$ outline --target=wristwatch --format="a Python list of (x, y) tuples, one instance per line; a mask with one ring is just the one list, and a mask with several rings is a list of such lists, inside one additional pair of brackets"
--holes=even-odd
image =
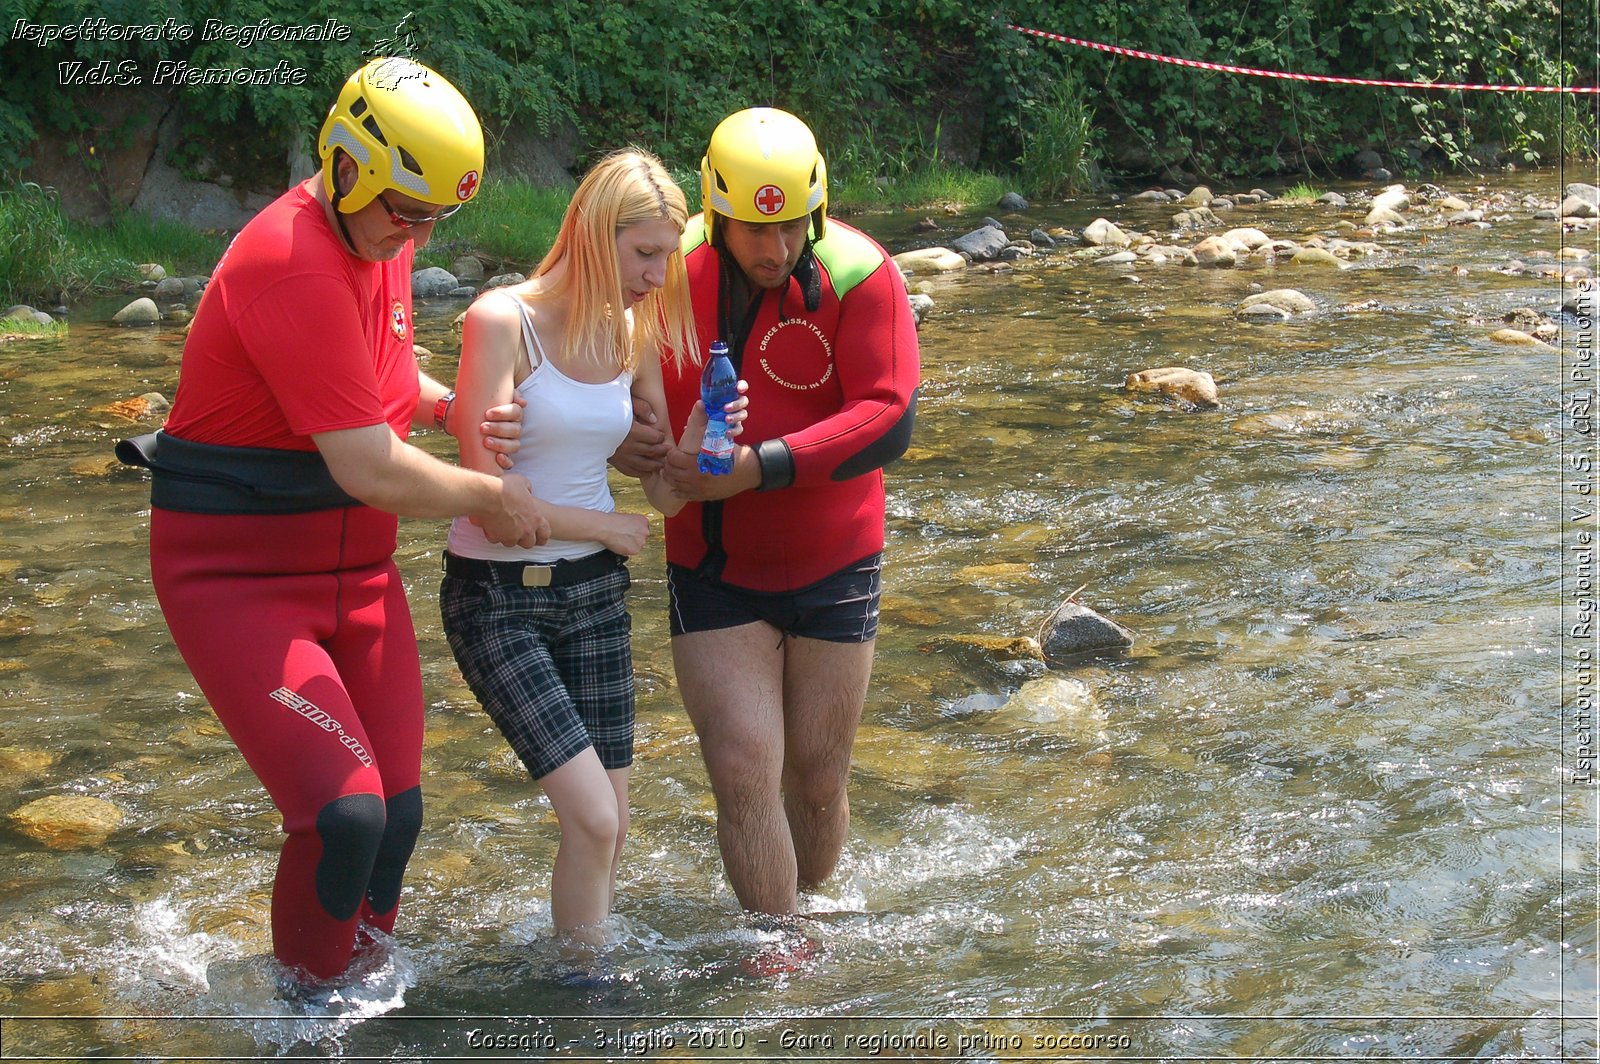
[(442, 431), (447, 431), (447, 420), (450, 409), (455, 399), (456, 394), (453, 390), (445, 392), (434, 405), (433, 418), (436, 428)]

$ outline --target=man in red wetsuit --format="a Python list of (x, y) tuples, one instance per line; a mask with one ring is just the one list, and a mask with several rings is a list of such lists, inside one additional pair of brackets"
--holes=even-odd
[(119, 446), (119, 456), (152, 469), (151, 556), (154, 585), (173, 637), (209, 703), (283, 815), (286, 833), (271, 901), (274, 953), (289, 970), (289, 985), (335, 979), (349, 966), (362, 926), (389, 933), (394, 926), (404, 870), (420, 828), (423, 703), (417, 646), (400, 575), (393, 561), (398, 514), (423, 517), (472, 516), (496, 541), (528, 547), (548, 537), (548, 524), (525, 478), (488, 476), (445, 463), (404, 442), (411, 425), (444, 425), (452, 396), (420, 371), (412, 348), (412, 248), (478, 191), (483, 163), (482, 133), (470, 106), (440, 74), (407, 59), (381, 59), (367, 64), (347, 81), (318, 136), (322, 171), (269, 205), (243, 229), (223, 256), (199, 305), (185, 349), (174, 405), (163, 431)]
[[(796, 912), (798, 885), (817, 885), (834, 871), (848, 831), (847, 773), (873, 662), (885, 517), (883, 466), (902, 455), (910, 439), (920, 365), (914, 322), (901, 275), (882, 248), (861, 232), (826, 216), (826, 170), (811, 131), (795, 115), (755, 107), (726, 118), (713, 133), (702, 167), (704, 215), (691, 221), (683, 239), (699, 340), (725, 340), (740, 377), (748, 381), (749, 414), (730, 475), (699, 474), (694, 456), (672, 450), (664, 456), (674, 488), (693, 501), (666, 523), (672, 650), (683, 701), (697, 733), (718, 806), (718, 840), (727, 874), (744, 908), (777, 915)], [(679, 433), (699, 393), (698, 368), (665, 359), (669, 423)], [(634, 434), (635, 459), (653, 439), (647, 429)]]

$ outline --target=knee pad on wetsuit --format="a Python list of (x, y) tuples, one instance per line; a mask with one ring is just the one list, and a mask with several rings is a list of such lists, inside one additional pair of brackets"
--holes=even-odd
[(390, 912), (398, 904), (405, 867), (409, 860), (420, 832), (423, 810), (420, 785), (390, 797), (386, 804), (387, 818), (381, 847), (376, 857), (367, 894), (367, 901), (373, 911), (380, 914)]
[(316, 890), (320, 905), (336, 920), (347, 920), (355, 916), (367, 892), (375, 860), (385, 835), (386, 819), (385, 803), (378, 795), (362, 793), (341, 796), (325, 805), (316, 816), (316, 831), (322, 842), (322, 853), (316, 870)]

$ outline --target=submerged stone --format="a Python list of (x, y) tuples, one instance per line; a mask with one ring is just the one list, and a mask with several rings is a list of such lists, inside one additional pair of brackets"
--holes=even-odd
[(85, 796), (52, 795), (28, 803), (12, 813), (10, 819), (21, 833), (53, 849), (90, 848), (100, 846), (121, 826), (125, 814), (109, 801)]

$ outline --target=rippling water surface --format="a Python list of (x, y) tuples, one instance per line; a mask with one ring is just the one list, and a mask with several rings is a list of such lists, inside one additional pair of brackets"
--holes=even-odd
[[(428, 1059), (457, 1056), (1318, 1058), (1368, 1056), (1521, 1058), (1595, 1055), (1595, 792), (1565, 785), (1561, 707), (1562, 352), (1491, 342), (1500, 315), (1524, 307), (1557, 317), (1564, 346), (1580, 342), (1560, 281), (1506, 267), (1595, 237), (1534, 220), (1524, 197), (1557, 200), (1560, 179), (1544, 173), (1494, 183), (1490, 230), (1430, 226), (1375, 237), (1383, 251), (1336, 270), (1255, 264), (1228, 271), (1091, 267), (1057, 251), (997, 272), (913, 280), (937, 301), (921, 331), (925, 377), (914, 448), (890, 473), (889, 557), (879, 658), (852, 776), (853, 828), (840, 872), (807, 902), (823, 955), (792, 976), (753, 978), (738, 964), (774, 936), (742, 919), (717, 861), (711, 795), (671, 677), (659, 539), (633, 565), (640, 742), (610, 984), (578, 991), (557, 982), (546, 894), (555, 820), (454, 671), (434, 604), (443, 524), (405, 522), (401, 536), (428, 681), (427, 813), (396, 940), (331, 1017), (275, 1000), (267, 912), (278, 818), (182, 668), (148, 586), (146, 482), (108, 464), (110, 444), (135, 428), (89, 408), (151, 390), (172, 394), (181, 346), (178, 330), (117, 331), (86, 307), (65, 340), (0, 348), (0, 685), (7, 703), (0, 756), (5, 813), (48, 794), (107, 798), (127, 819), (102, 848), (51, 850), (10, 828), (0, 835), (0, 1005), (4, 1055), (223, 1058), (317, 1054)], [(1138, 633), (1131, 653), (1054, 672), (1003, 650), (1071, 592)], [(1123, 391), (1127, 373), (1165, 364), (1205, 369), (1219, 382), (1221, 410), (1199, 413)], [(1170, 211), (1086, 200), (1028, 213), (1022, 227), (1083, 224), (1096, 216), (1165, 233)], [(1304, 239), (1360, 212), (1280, 206), (1237, 209), (1226, 222)], [(1243, 324), (1232, 311), (1254, 289), (1298, 287), (1320, 308), (1290, 324)], [(436, 374), (453, 376), (452, 305), (418, 309)], [(952, 238), (975, 220), (947, 218), (942, 239), (894, 218), (861, 221), (895, 251)]]

